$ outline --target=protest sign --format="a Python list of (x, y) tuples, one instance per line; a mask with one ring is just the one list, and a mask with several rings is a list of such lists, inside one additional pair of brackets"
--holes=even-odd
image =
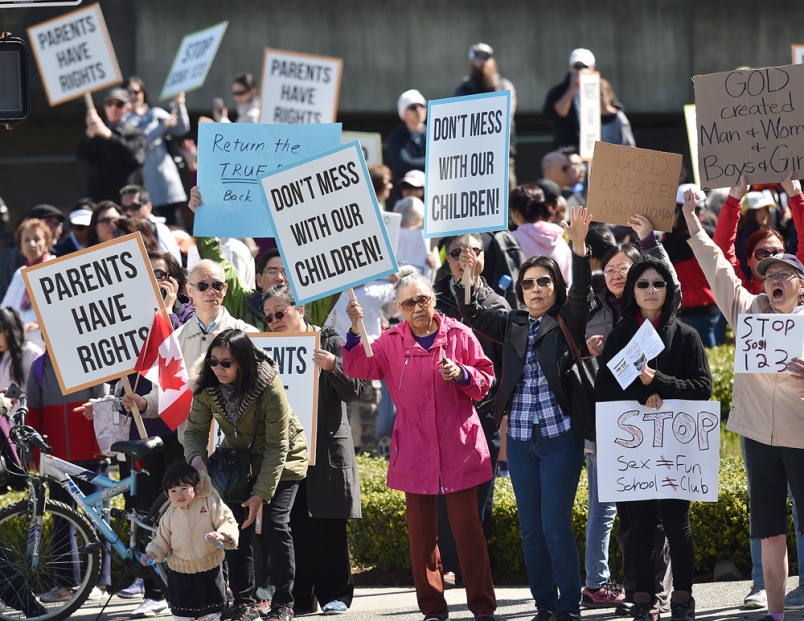
[(629, 217), (638, 213), (648, 217), (657, 231), (671, 231), (674, 217), (676, 196), (682, 161), (681, 155), (598, 142), (595, 146), (594, 158), (591, 167), (587, 203), (587, 208), (597, 221), (613, 224), (628, 225)]
[(185, 36), (180, 44), (178, 52), (163, 87), (160, 99), (165, 100), (173, 98), (181, 92), (187, 92), (201, 87), (204, 83), (206, 77), (227, 27), (229, 21), (225, 21), (216, 25)]
[(598, 498), (600, 502), (614, 502), (665, 499), (716, 502), (718, 495), (719, 454), (720, 444), (720, 404), (714, 401), (665, 400), (658, 410), (647, 408), (634, 401), (598, 402), (596, 411), (597, 423)]
[(303, 427), (308, 448), (309, 466), (315, 465), (316, 458), (318, 387), (319, 369), (313, 362), (314, 350), (320, 347), (320, 331), (311, 332), (259, 333), (248, 334), (256, 348), (263, 350), (277, 364), (279, 376), (283, 384), (290, 405)]
[(385, 226), (391, 246), (396, 253), (399, 245), (401, 221), (402, 216), (399, 213), (383, 211), (382, 213)]
[(265, 49), (262, 76), (261, 111), (261, 123), (290, 124), (331, 123), (336, 121), (343, 59), (271, 49)]
[(88, 7), (74, 11), (28, 28), (29, 41), (40, 72), (50, 107), (102, 89), (118, 84), (122, 79), (114, 51), (99, 4), (94, 4)]
[(343, 132), (341, 138), (341, 144), (347, 144), (356, 140), (360, 143), (364, 158), (368, 165), (372, 165), (383, 164), (382, 151), (382, 141), (380, 133), (362, 132)]
[(626, 388), (640, 375), (643, 368), (648, 361), (654, 359), (666, 347), (650, 321), (645, 321), (628, 344), (606, 364), (622, 388)]
[(510, 102), (510, 90), (491, 93), (432, 101), (428, 104), (427, 149), (425, 171), (425, 236), (429, 238), (466, 233), (506, 229), (508, 225), (508, 197)]
[(275, 231), (266, 215), (260, 184), (260, 177), (273, 170), (339, 145), (341, 124), (323, 124), (308, 126), (204, 123), (198, 125), (198, 185), (204, 205), (196, 211), (193, 234), (199, 236), (244, 237), (272, 237)]
[(804, 63), (804, 45), (792, 44), (792, 59), (793, 64), (800, 64)]
[(698, 153), (697, 130), (695, 104), (686, 104), (684, 108), (685, 121), (690, 152), (690, 158), (695, 185), (701, 186), (698, 165)]
[(24, 269), (22, 273), (44, 336), (63, 393), (67, 394), (120, 377), (133, 371), (141, 348), (153, 323), (155, 310), (161, 310), (169, 323), (148, 256), (139, 234), (135, 233), (79, 251), (57, 259)]
[(804, 358), (804, 314), (739, 314), (735, 338), (735, 373), (781, 373), (787, 371), (787, 364), (794, 358)]
[(396, 272), (398, 266), (368, 174), (359, 143), (353, 142), (272, 172), (262, 178), (262, 187), (270, 218), (296, 302), (302, 304)]
[(695, 76), (694, 81), (696, 105), (699, 169), (701, 177), (701, 185), (705, 188), (731, 187), (737, 184), (740, 175), (744, 174), (749, 184), (781, 181), (791, 171), (798, 178), (804, 165), (804, 125), (801, 118), (801, 109), (804, 104), (804, 65), (789, 65), (780, 67), (734, 71)]
[(583, 161), (592, 161), (595, 143), (601, 140), (601, 115), (600, 92), (600, 72), (583, 71), (579, 75), (580, 129), (579, 155)]

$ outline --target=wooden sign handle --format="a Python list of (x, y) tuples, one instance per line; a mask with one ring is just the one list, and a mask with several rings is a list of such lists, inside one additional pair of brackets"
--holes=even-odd
[[(138, 409), (135, 405), (129, 410), (134, 420), (141, 439), (146, 439), (148, 435), (145, 429), (143, 421)], [(134, 393), (127, 375), (121, 376), (121, 381), (126, 395), (133, 397)]]
[[(474, 279), (474, 274), (469, 270), (465, 269), (462, 278), (462, 282), (465, 293), (465, 304), (468, 305), (471, 301), (471, 289)], [(471, 236), (466, 233), (464, 240), (465, 245), (471, 249)]]
[[(363, 347), (367, 357), (373, 357), (373, 353), (371, 346), (365, 327), (362, 317), (358, 321), (358, 330), (362, 340)], [(350, 301), (356, 301), (356, 297), (352, 288), (350, 288), (346, 290)]]
[(84, 92), (84, 97), (86, 105), (88, 111), (90, 110), (94, 110), (95, 108), (94, 103), (92, 99), (91, 93), (87, 92), (85, 94)]

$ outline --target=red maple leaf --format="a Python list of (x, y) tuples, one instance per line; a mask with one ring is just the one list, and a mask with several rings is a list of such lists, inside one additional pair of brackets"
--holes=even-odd
[(174, 358), (168, 363), (165, 358), (159, 355), (159, 383), (163, 391), (171, 389), (180, 390), (186, 386), (186, 382), (184, 378), (180, 377), (179, 374), (183, 369), (182, 358)]

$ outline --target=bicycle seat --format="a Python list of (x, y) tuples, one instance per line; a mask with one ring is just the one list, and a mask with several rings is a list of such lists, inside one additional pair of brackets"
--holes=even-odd
[(120, 441), (112, 444), (111, 451), (124, 454), (131, 457), (136, 460), (141, 460), (153, 452), (160, 451), (163, 447), (163, 442), (161, 438), (157, 436), (153, 436), (148, 438), (139, 440)]

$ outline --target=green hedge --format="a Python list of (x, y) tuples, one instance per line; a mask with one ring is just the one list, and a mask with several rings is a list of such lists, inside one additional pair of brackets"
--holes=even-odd
[(734, 353), (734, 344), (728, 344), (715, 348), (707, 349), (708, 359), (713, 382), (713, 394), (712, 399), (720, 402), (721, 406), (721, 417), (724, 422), (728, 419), (728, 415), (731, 407), (733, 385)]

